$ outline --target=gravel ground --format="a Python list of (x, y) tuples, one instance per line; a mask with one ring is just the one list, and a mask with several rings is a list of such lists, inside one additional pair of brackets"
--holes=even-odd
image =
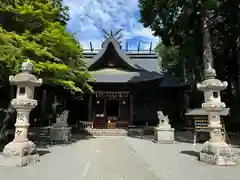
[[(168, 144), (156, 144), (149, 140), (126, 137), (119, 137), (113, 138), (96, 138), (81, 140), (75, 143), (68, 145), (61, 145), (49, 147), (40, 151), (41, 155), (39, 163), (32, 164), (26, 167), (20, 168), (14, 168), (0, 167), (0, 180), (84, 180), (240, 180), (240, 166), (230, 167), (219, 167), (205, 164), (198, 161), (196, 159), (193, 152), (192, 144), (188, 143)], [(198, 144), (196, 148), (200, 149), (202, 145)], [(180, 152), (184, 150), (184, 154)]]

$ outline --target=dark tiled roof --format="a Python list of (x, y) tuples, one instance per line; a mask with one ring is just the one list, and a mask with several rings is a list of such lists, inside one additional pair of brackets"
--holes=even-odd
[(120, 46), (116, 40), (112, 37), (107, 38), (103, 44), (103, 48), (96, 54), (92, 58), (92, 63), (90, 64), (89, 65), (90, 70), (92, 66), (102, 58), (105, 53), (107, 53), (108, 49), (109, 48), (113, 48), (118, 56), (120, 57), (121, 61), (122, 61), (129, 67), (134, 70), (135, 68), (130, 59), (122, 50), (121, 52)]
[(161, 83), (160, 82), (159, 87), (182, 87), (187, 86), (192, 84), (190, 83), (184, 82), (183, 83), (179, 77), (177, 77), (173, 76), (165, 72), (164, 74), (163, 72), (163, 77)]
[[(161, 67), (160, 66), (161, 58), (159, 57), (154, 53), (144, 53), (138, 52), (140, 53), (129, 53), (125, 54), (129, 57), (130, 60), (129, 60), (134, 67), (140, 69), (144, 69), (148, 71), (152, 71), (161, 73), (162, 71)], [(86, 63), (88, 67), (94, 63), (94, 57), (96, 56), (97, 52), (84, 52), (83, 54), (84, 60)]]
[(158, 79), (162, 77), (161, 74), (155, 72), (141, 71), (131, 72), (118, 69), (110, 68), (107, 68), (103, 69), (95, 71), (90, 71), (90, 75), (91, 74), (96, 78), (96, 82), (103, 83), (121, 83), (130, 82), (128, 83), (139, 82), (148, 81)]
[(90, 73), (94, 75), (96, 79), (96, 82), (125, 82), (142, 81), (146, 81), (156, 79), (158, 79), (162, 77), (162, 71), (160, 65), (160, 63), (161, 59), (153, 52), (148, 53), (144, 52), (123, 52), (120, 48), (120, 47), (114, 38), (108, 38), (105, 42), (103, 46), (103, 49), (98, 52), (84, 52), (83, 54), (84, 60), (89, 68), (91, 69), (92, 66), (103, 56), (107, 49), (110, 43), (113, 47), (118, 55), (132, 70), (131, 72), (126, 71), (113, 68), (111, 73), (110, 67), (104, 70), (96, 70), (92, 72), (90, 70)]

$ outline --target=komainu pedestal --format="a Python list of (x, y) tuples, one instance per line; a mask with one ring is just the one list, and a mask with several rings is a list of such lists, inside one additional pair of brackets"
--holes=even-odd
[(155, 139), (158, 143), (162, 143), (167, 144), (165, 143), (170, 143), (170, 144), (175, 142), (174, 128), (171, 128), (171, 124), (170, 126), (168, 116), (164, 116), (162, 112), (163, 111), (158, 111), (157, 113), (159, 121), (159, 122), (158, 126), (154, 128)]
[(12, 106), (17, 110), (17, 116), (15, 126), (15, 136), (13, 141), (9, 143), (4, 147), (3, 154), (0, 158), (0, 164), (4, 166), (24, 166), (30, 163), (38, 162), (40, 156), (36, 152), (36, 147), (34, 143), (28, 139), (29, 117), (30, 111), (37, 106), (37, 100), (33, 99), (34, 97), (34, 88), (42, 84), (42, 79), (37, 79), (34, 75), (30, 74), (33, 69), (33, 64), (29, 62), (22, 63), (22, 72), (14, 76), (9, 76), (9, 80), (13, 85), (17, 85), (17, 93), (16, 97), (11, 102)]
[(64, 110), (62, 114), (58, 117), (55, 124), (51, 127), (50, 132), (51, 139), (52, 141), (67, 142), (71, 140), (71, 127), (68, 126), (67, 121), (68, 115), (68, 111), (66, 110)]
[(50, 131), (51, 135), (51, 140), (54, 141), (65, 142), (69, 142), (71, 139), (71, 127), (65, 126), (66, 127), (62, 126), (58, 126), (54, 125), (55, 126), (52, 126)]

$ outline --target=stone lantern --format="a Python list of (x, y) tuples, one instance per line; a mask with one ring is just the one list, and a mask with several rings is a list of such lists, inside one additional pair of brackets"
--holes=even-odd
[(3, 151), (4, 156), (8, 158), (20, 158), (20, 165), (18, 160), (15, 165), (22, 166), (27, 164), (38, 160), (38, 155), (35, 153), (36, 147), (34, 143), (28, 139), (29, 117), (30, 111), (37, 106), (37, 100), (33, 99), (34, 97), (34, 88), (42, 85), (42, 79), (38, 79), (31, 73), (33, 70), (33, 64), (30, 62), (24, 62), (21, 68), (22, 72), (14, 76), (10, 76), (9, 79), (10, 83), (17, 86), (17, 90), (16, 97), (11, 102), (12, 106), (17, 110), (17, 116), (15, 126), (15, 137), (13, 141), (6, 145)]
[(216, 74), (215, 70), (211, 66), (211, 64), (208, 64), (208, 68), (205, 71), (206, 80), (204, 80), (201, 84), (197, 84), (197, 88), (201, 91), (203, 91), (205, 96), (205, 101), (202, 105), (202, 107), (208, 114), (208, 118), (210, 133), (210, 139), (204, 143), (204, 148), (201, 150), (199, 160), (210, 164), (221, 165), (236, 165), (236, 159), (232, 151), (230, 146), (226, 143), (221, 131), (222, 127), (220, 120), (220, 112), (225, 111), (225, 103), (221, 101), (220, 91), (224, 90), (228, 86), (227, 82), (222, 82), (215, 78)]

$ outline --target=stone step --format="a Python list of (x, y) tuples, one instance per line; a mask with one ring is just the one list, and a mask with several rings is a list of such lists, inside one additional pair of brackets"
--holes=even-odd
[(128, 135), (128, 131), (123, 129), (91, 129), (87, 130), (87, 133), (92, 136), (126, 136)]

